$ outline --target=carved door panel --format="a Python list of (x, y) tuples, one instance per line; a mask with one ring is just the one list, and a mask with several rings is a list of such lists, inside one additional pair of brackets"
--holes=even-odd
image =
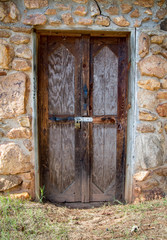
[(41, 36), (39, 42), (39, 85), (38, 89), (39, 143), (41, 185), (45, 185), (46, 197), (50, 200), (56, 202), (80, 202), (111, 201), (116, 198), (119, 199), (123, 198), (124, 178), (125, 149), (126, 143), (126, 107), (127, 63), (126, 38), (94, 38), (86, 35), (75, 37), (65, 37)]

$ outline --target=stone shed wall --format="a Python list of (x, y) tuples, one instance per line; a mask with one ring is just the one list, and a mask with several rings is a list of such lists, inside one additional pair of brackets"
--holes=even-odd
[(129, 121), (133, 118), (133, 129), (129, 123), (128, 132), (129, 135), (133, 130), (133, 137), (130, 144), (128, 143), (127, 159), (126, 199), (129, 201), (163, 197), (167, 192), (167, 96), (167, 4), (166, 0), (63, 0), (0, 0), (0, 7), (0, 123), (0, 192), (20, 193), (26, 192), (33, 198), (35, 195), (35, 184), (34, 184), (36, 153), (34, 150), (35, 136), (33, 126), (34, 126), (35, 112), (33, 101), (34, 78), (33, 71), (33, 54), (35, 55), (37, 49), (33, 49), (33, 33), (36, 29), (56, 31), (63, 30), (82, 30), (118, 32), (126, 31), (130, 33), (135, 32), (136, 34), (134, 40), (136, 46), (131, 47), (131, 51), (135, 57), (132, 61), (130, 78), (129, 80), (134, 87), (130, 90), (129, 101), (131, 108), (129, 111)]

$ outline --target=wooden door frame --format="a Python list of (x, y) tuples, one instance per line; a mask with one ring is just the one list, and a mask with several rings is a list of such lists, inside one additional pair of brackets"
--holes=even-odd
[(127, 29), (124, 31), (118, 31), (120, 30), (114, 31), (87, 31), (81, 30), (83, 31), (76, 30), (56, 31), (40, 30), (38, 31), (34, 30), (33, 33), (33, 93), (33, 126), (34, 148), (34, 154), (35, 176), (35, 195), (38, 200), (40, 193), (40, 171), (39, 167), (40, 165), (39, 158), (38, 135), (38, 110), (37, 106), (38, 102), (37, 96), (38, 82), (38, 73), (37, 69), (38, 63), (38, 44), (40, 35), (56, 35), (54, 36), (65, 35), (78, 36), (82, 34), (90, 34), (93, 36), (123, 37), (127, 37), (129, 44), (128, 53), (128, 59), (131, 60), (131, 66), (129, 66), (128, 89), (128, 102), (131, 107), (128, 112), (127, 129), (127, 136), (126, 158), (125, 181), (125, 191), (124, 195), (127, 202), (131, 202), (133, 195), (132, 191), (133, 171), (133, 166), (134, 152), (135, 148), (134, 146), (136, 122), (135, 123), (136, 109), (136, 90), (135, 92), (136, 85), (134, 79), (135, 75), (135, 81), (137, 77), (136, 74), (136, 65), (135, 61), (136, 57), (136, 34), (135, 29)]

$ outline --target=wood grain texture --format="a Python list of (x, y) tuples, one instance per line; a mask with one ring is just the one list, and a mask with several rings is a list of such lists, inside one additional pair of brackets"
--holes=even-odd
[(118, 59), (116, 55), (107, 47), (105, 45), (97, 54), (94, 58), (93, 71), (93, 83), (94, 81), (93, 88), (93, 111), (94, 115), (116, 115), (117, 113), (117, 93), (118, 71)]
[(104, 192), (108, 189), (110, 185), (114, 185), (115, 184), (116, 170), (116, 141), (117, 137), (116, 134), (116, 128), (111, 128), (110, 125), (104, 124), (94, 124), (93, 131), (93, 153), (92, 174), (92, 180), (95, 185), (103, 192)]
[(74, 124), (55, 124), (50, 127), (49, 132), (49, 163), (50, 183), (59, 191), (57, 192), (61, 193), (74, 182), (75, 178), (75, 133)]
[(64, 114), (74, 114), (75, 107), (74, 104), (74, 76), (75, 66), (74, 61), (75, 61), (74, 57), (65, 46), (61, 45), (60, 47), (53, 51), (53, 53), (49, 56), (48, 61), (48, 66), (49, 76), (48, 80), (49, 90), (49, 113), (51, 114), (55, 114), (59, 115)]

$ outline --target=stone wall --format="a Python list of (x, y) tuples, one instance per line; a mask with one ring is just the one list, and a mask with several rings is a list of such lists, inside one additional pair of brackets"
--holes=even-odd
[(133, 182), (134, 188), (133, 196), (138, 200), (160, 197), (167, 193), (167, 164), (166, 160), (167, 156), (166, 149), (167, 141), (166, 137), (167, 131), (167, 89), (167, 41), (167, 21), (166, 17), (167, 11), (167, 4), (165, 0), (65, 0), (1, 0), (0, 5), (0, 120), (0, 191), (5, 193), (9, 191), (13, 193), (28, 192), (33, 198), (35, 193), (34, 188), (34, 144), (32, 124), (33, 120), (33, 98), (32, 51), (34, 51), (32, 41), (32, 33), (34, 29), (67, 30), (65, 29), (78, 30), (129, 31), (136, 29), (138, 36), (136, 39), (138, 68), (137, 79), (138, 93), (138, 112), (136, 120), (137, 125), (136, 134), (136, 149), (133, 164), (132, 174), (135, 173)]

